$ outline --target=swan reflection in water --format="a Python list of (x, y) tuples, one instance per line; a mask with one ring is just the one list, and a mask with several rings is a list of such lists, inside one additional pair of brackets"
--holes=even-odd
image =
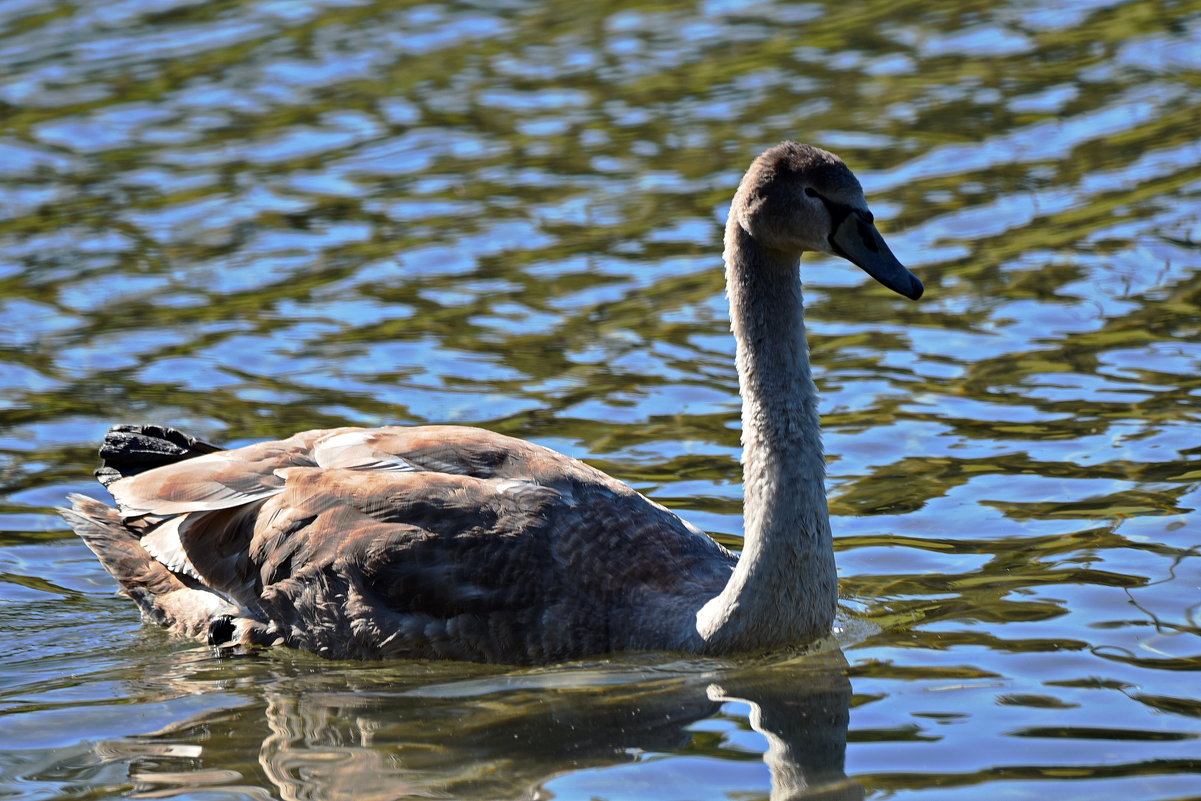
[[(411, 797), (450, 797), (468, 799), (549, 798), (557, 793), (551, 785), (583, 770), (603, 771), (582, 779), (591, 786), (610, 780), (602, 772), (661, 754), (687, 759), (686, 778), (698, 790), (730, 781), (729, 772), (739, 766), (733, 786), (747, 787), (747, 754), (762, 743), (743, 743), (736, 731), (744, 721), (767, 740), (763, 759), (770, 774), (770, 799), (860, 800), (864, 790), (845, 776), (844, 763), (851, 691), (841, 650), (802, 655), (784, 663), (735, 665), (711, 660), (653, 664), (644, 658), (499, 674), (495, 668), (441, 663), (392, 664), (368, 668), (305, 660), (273, 664), (288, 671), (252, 687), (250, 704), (210, 711), (138, 739), (143, 747), (129, 763), (137, 797), (161, 797), (198, 789), (268, 798), (373, 801)], [(668, 777), (682, 774), (642, 769), (637, 782), (656, 784), (644, 792), (667, 798), (678, 797)], [(230, 691), (229, 681), (179, 680), (191, 692)], [(229, 770), (207, 771), (204, 765), (252, 765), (257, 752), (258, 767), (232, 777)], [(749, 705), (749, 712), (721, 708), (730, 702)], [(186, 755), (191, 770), (181, 771), (179, 756)]]

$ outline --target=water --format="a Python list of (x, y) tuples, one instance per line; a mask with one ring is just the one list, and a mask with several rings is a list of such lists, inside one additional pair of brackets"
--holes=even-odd
[[(1201, 799), (1201, 282), (1201, 2), (809, 3), (460, 3), (6, 0), (0, 12), (0, 797), (725, 799), (768, 797), (975, 799)], [(701, 661), (651, 653), (533, 670), (427, 663), (343, 664), (283, 651), (227, 659), (140, 625), (135, 609), (52, 511), (71, 490), (103, 496), (90, 477), (96, 444), (110, 422), (159, 421), (232, 445), (333, 424), (473, 422), (553, 446), (620, 476), (736, 548), (741, 534), (736, 387), (722, 291), (719, 230), (736, 180), (755, 153), (786, 137), (836, 149), (858, 173), (893, 251), (927, 283), (927, 297), (911, 304), (838, 261), (806, 257), (803, 268), (830, 465), (829, 486), (844, 597), (838, 649), (752, 660)]]

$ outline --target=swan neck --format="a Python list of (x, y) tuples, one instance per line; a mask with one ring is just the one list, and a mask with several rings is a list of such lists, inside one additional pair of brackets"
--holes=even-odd
[(837, 602), (837, 582), (824, 481), (825, 472), (816, 391), (811, 372), (804, 318), (798, 254), (775, 251), (758, 244), (732, 214), (727, 228), (725, 258), (731, 325), (737, 344), (736, 361), (742, 402), (742, 427), (745, 536), (742, 554), (726, 588), (698, 613), (698, 629), (716, 649), (765, 647), (812, 639), (828, 634)]

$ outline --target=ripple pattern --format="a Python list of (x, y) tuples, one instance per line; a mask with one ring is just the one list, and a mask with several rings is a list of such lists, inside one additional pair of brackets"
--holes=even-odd
[[(656, 797), (788, 796), (789, 764), (841, 798), (1190, 798), (1201, 784), (1201, 621), (1201, 5), (1194, 0), (962, 3), (691, 0), (648, 3), (118, 0), (0, 3), (0, 796), (22, 799), (203, 792), (233, 797)], [(329, 667), (289, 654), (225, 661), (143, 629), (99, 566), (51, 512), (68, 491), (101, 492), (90, 480), (95, 445), (110, 422), (165, 422), (234, 445), (312, 427), (463, 421), (526, 437), (586, 459), (681, 512), (733, 548), (742, 537), (737, 389), (722, 286), (720, 230), (737, 177), (759, 150), (788, 137), (837, 150), (857, 172), (894, 252), (927, 283), (927, 297), (912, 305), (832, 259), (803, 261), (813, 353), (822, 402), (844, 605), (843, 661), (800, 655), (770, 666), (679, 664), (663, 654), (528, 675), (449, 666)], [(796, 696), (830, 731), (798, 723)]]

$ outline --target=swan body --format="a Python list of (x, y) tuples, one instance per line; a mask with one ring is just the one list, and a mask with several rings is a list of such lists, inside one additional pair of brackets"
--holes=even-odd
[(895, 259), (875, 228), (858, 182), (837, 156), (807, 145), (785, 141), (757, 158), (739, 186), (727, 223), (724, 255), (743, 411), (745, 545), (738, 557), (672, 512), (585, 463), (540, 446), (476, 428), (453, 426), (344, 428), (297, 433), (288, 439), (226, 450), (159, 426), (117, 426), (104, 439), (98, 476), (116, 500), (116, 508), (77, 494), (61, 513), (150, 620), (217, 645), (288, 645), (335, 658), (429, 657), (530, 665), (617, 651), (660, 650), (723, 654), (808, 642), (829, 633), (837, 602), (837, 579), (824, 485), (824, 458), (804, 325), (799, 259), (805, 249), (843, 256), (903, 296), (920, 297), (923, 285)]

